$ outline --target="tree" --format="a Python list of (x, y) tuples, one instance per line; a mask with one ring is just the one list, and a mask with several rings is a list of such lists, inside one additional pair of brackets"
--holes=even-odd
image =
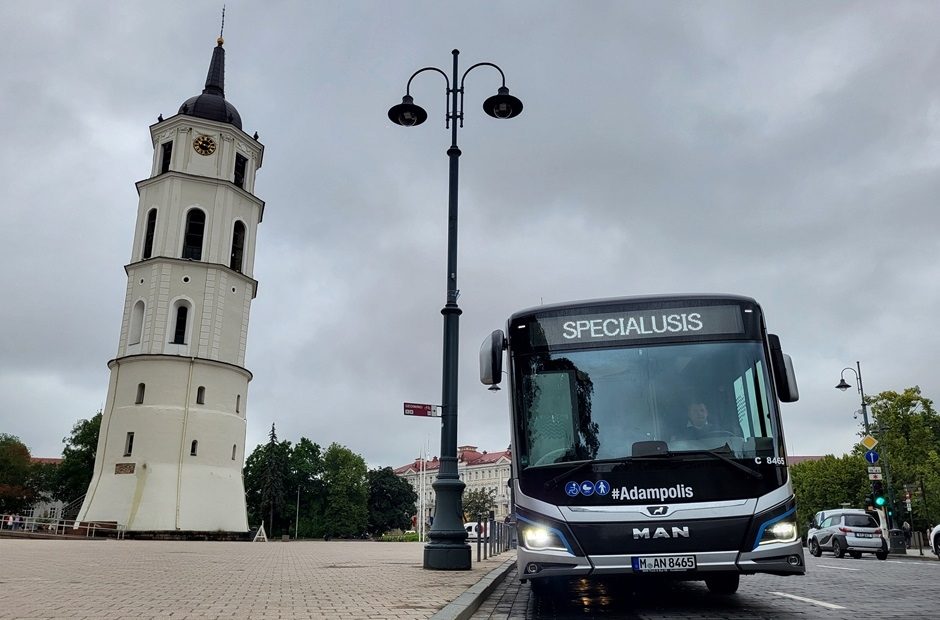
[[(895, 516), (903, 515), (919, 530), (940, 520), (940, 473), (937, 466), (940, 461), (940, 417), (934, 408), (932, 400), (923, 396), (919, 387), (913, 386), (901, 392), (887, 391), (865, 398), (871, 409), (871, 432), (879, 442), (875, 449), (882, 457), (879, 464), (890, 473), (892, 497), (889, 493), (889, 505), (898, 511)], [(906, 488), (910, 489), (912, 495), (912, 513), (907, 514), (904, 498)], [(857, 453), (863, 452), (865, 448), (857, 447)]]
[(101, 410), (90, 419), (81, 419), (73, 425), (70, 435), (62, 440), (65, 445), (63, 452), (63, 461), (55, 468), (53, 497), (67, 503), (81, 497), (86, 493), (93, 474), (102, 415)]
[(492, 488), (479, 488), (466, 491), (463, 496), (463, 508), (465, 517), (471, 521), (482, 520), (487, 520), (489, 511), (495, 505), (496, 490)]
[(326, 489), (326, 500), (322, 517), (323, 531), (325, 537), (359, 537), (367, 532), (368, 518), (368, 487), (366, 478), (367, 470), (364, 459), (344, 446), (333, 442), (325, 452), (323, 458), (324, 470), (323, 479)]
[(403, 530), (409, 528), (411, 516), (415, 511), (417, 496), (411, 484), (393, 473), (391, 466), (378, 469), (370, 470), (367, 475), (368, 485), (368, 532), (376, 537), (392, 529), (399, 529)]
[(841, 503), (847, 503), (852, 507), (862, 507), (864, 500), (869, 491), (866, 463), (860, 455), (844, 455), (838, 458), (827, 454), (823, 459), (816, 461), (805, 461), (790, 467), (790, 474), (797, 501), (797, 522), (801, 532), (805, 532), (808, 524), (817, 512), (827, 509), (839, 508)]
[(15, 513), (23, 511), (35, 498), (36, 494), (31, 485), (31, 458), (28, 448), (22, 443), (18, 437), (8, 434), (0, 434), (0, 513)]
[(295, 515), (297, 519), (297, 530), (294, 534), (295, 538), (306, 537), (318, 537), (323, 535), (319, 517), (323, 514), (324, 508), (323, 458), (320, 446), (303, 436), (292, 450), (290, 456), (290, 467), (292, 474), (292, 490), (296, 494)]

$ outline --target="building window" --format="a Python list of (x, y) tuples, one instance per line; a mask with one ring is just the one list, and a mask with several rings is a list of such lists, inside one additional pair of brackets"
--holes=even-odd
[(143, 404), (144, 400), (145, 392), (145, 383), (139, 383), (137, 389), (137, 393), (136, 397), (135, 404)]
[(241, 188), (244, 188), (245, 175), (247, 162), (247, 158), (241, 155), (236, 153), (234, 175), (234, 184)]
[(149, 211), (147, 217), (146, 231), (145, 235), (142, 259), (147, 259), (152, 256), (153, 244), (157, 214), (157, 209), (154, 208)]
[(237, 444), (233, 444), (232, 448), (231, 459), (232, 460), (234, 461), (236, 458)]
[(243, 255), (246, 229), (244, 223), (240, 221), (236, 221), (233, 228), (231, 257), (230, 260), (230, 268), (235, 271), (242, 272)]
[(235, 407), (236, 413), (240, 413), (240, 404), (241, 396), (237, 394), (236, 401), (236, 405)]
[(201, 260), (202, 249), (205, 226), (205, 213), (199, 209), (192, 209), (187, 213), (182, 259)]
[(128, 344), (133, 345), (140, 343), (142, 336), (143, 320), (145, 309), (145, 305), (143, 300), (138, 300), (133, 308), (130, 322), (128, 338)]
[(162, 158), (160, 172), (161, 174), (169, 171), (170, 167), (170, 163), (172, 151), (172, 147), (173, 143), (172, 140), (162, 144)]
[(197, 440), (193, 440), (191, 444), (191, 448), (190, 455), (193, 456), (197, 456), (198, 445), (198, 441)]
[(188, 314), (188, 306), (181, 304), (177, 307), (176, 320), (174, 332), (174, 339), (172, 340), (172, 344), (185, 344), (185, 339)]
[(134, 438), (134, 432), (127, 432), (126, 436), (124, 452), (124, 457), (128, 457), (132, 455), (133, 446)]
[(197, 389), (197, 398), (196, 400), (197, 404), (205, 404), (205, 392), (206, 390), (204, 386), (199, 386)]

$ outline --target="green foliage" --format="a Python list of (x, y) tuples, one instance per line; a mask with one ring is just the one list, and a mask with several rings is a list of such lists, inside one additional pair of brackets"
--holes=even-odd
[[(928, 524), (935, 525), (940, 519), (940, 417), (934, 408), (932, 400), (923, 396), (919, 387), (913, 386), (901, 392), (887, 391), (866, 398), (871, 414), (870, 430), (879, 442), (875, 449), (882, 457), (879, 463), (890, 477), (890, 491), (888, 495), (888, 505), (893, 507), (898, 520), (908, 520), (918, 530), (924, 529)], [(912, 512), (908, 512), (904, 502), (906, 485), (912, 492)], [(865, 448), (858, 446), (856, 453), (863, 453)]]
[(23, 511), (35, 498), (36, 494), (31, 484), (31, 474), (32, 470), (29, 450), (16, 436), (5, 434), (0, 434), (0, 513), (15, 513)]
[(295, 537), (300, 538), (322, 537), (322, 528), (317, 517), (323, 513), (325, 497), (323, 478), (323, 460), (320, 446), (303, 436), (291, 452), (290, 460), (293, 479), (291, 486), (294, 493), (295, 503), (293, 507), (295, 520), (299, 521)]
[(368, 487), (366, 478), (367, 470), (364, 459), (347, 448), (333, 442), (326, 451), (323, 458), (324, 469), (323, 480), (326, 490), (326, 500), (322, 518), (324, 536), (347, 538), (357, 538), (366, 533), (368, 521)]
[(410, 526), (411, 518), (415, 511), (417, 496), (412, 487), (406, 480), (395, 475), (390, 466), (385, 468), (370, 470), (367, 475), (369, 496), (368, 501), (368, 532), (374, 536), (380, 535), (390, 530), (395, 529), (405, 530)]
[(482, 488), (465, 491), (463, 495), (463, 509), (465, 520), (473, 521), (480, 520), (487, 520), (489, 511), (493, 508), (495, 504), (496, 490), (492, 488)]
[(867, 463), (859, 454), (836, 457), (829, 455), (818, 461), (806, 461), (790, 467), (790, 473), (797, 501), (797, 520), (801, 532), (805, 532), (814, 514), (822, 510), (839, 508), (843, 502), (854, 508), (863, 508), (864, 499), (869, 493), (869, 485), (867, 477)]
[(291, 446), (289, 441), (278, 442), (275, 427), (272, 423), (268, 443), (255, 448), (246, 460), (244, 475), (249, 522), (253, 526), (258, 526), (264, 520), (267, 535), (274, 537), (286, 533), (292, 521), (287, 510), (288, 486), (293, 479), (291, 468)]
[(90, 419), (81, 419), (74, 424), (69, 436), (64, 438), (63, 461), (56, 467), (52, 482), (52, 496), (67, 503), (79, 498), (86, 493), (93, 474), (102, 415), (100, 411)]
[(419, 542), (419, 536), (415, 531), (410, 533), (396, 534), (388, 534), (380, 536), (376, 539), (380, 542)]

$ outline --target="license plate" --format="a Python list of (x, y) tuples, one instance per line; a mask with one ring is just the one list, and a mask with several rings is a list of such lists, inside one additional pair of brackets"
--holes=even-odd
[(683, 571), (694, 570), (696, 567), (696, 559), (694, 555), (678, 555), (674, 556), (666, 556), (632, 557), (632, 567), (634, 571), (641, 572), (660, 572)]
[(856, 537), (863, 538), (871, 538), (874, 536), (870, 533), (856, 533), (854, 534)]

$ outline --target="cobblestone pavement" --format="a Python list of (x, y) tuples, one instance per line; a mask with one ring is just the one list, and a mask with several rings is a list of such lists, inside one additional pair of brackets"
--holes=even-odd
[(0, 618), (122, 619), (127, 618), (312, 618), (427, 619), (512, 556), (505, 553), (479, 563), (474, 560), (471, 571), (423, 571), (423, 543), (329, 542), (251, 543), (87, 540), (0, 540)]
[(702, 582), (660, 582), (649, 580), (610, 579), (599, 581), (574, 581), (560, 586), (544, 596), (535, 596), (528, 584), (520, 584), (514, 569), (471, 617), (477, 620), (591, 618), (720, 618), (724, 619), (809, 618), (853, 619), (868, 618), (940, 618), (940, 564), (933, 555), (933, 561), (919, 561), (914, 558), (879, 561), (869, 555), (859, 559), (837, 559), (828, 554), (820, 558), (807, 557), (807, 573), (805, 577), (745, 576), (736, 595), (726, 597), (711, 595)]

